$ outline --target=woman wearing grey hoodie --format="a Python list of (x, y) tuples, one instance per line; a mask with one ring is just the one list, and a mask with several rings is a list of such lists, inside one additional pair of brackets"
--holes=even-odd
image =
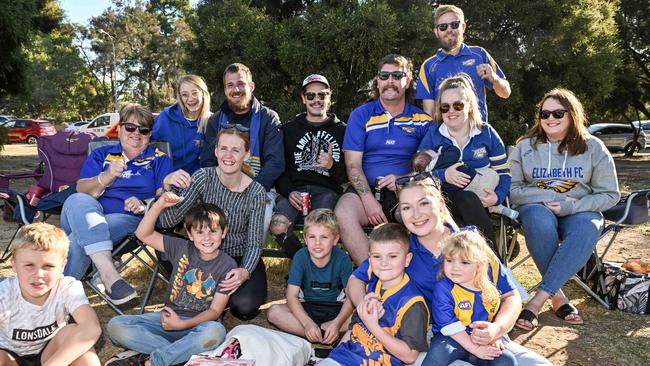
[(546, 93), (538, 106), (534, 125), (518, 142), (509, 159), (512, 178), (510, 194), (511, 202), (518, 210), (528, 248), (542, 276), (542, 281), (534, 297), (520, 314), (516, 327), (532, 331), (537, 325), (537, 315), (547, 299), (551, 298), (553, 311), (558, 317), (571, 324), (584, 323), (577, 310), (568, 300), (560, 288), (588, 261), (605, 223), (601, 212), (615, 205), (620, 197), (614, 161), (602, 142), (589, 134), (586, 129), (586, 118), (582, 104), (571, 91), (559, 87)]

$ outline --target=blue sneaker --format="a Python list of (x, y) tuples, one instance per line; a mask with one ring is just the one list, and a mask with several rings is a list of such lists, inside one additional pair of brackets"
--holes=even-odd
[(125, 303), (137, 297), (137, 293), (134, 288), (121, 278), (113, 284), (109, 293), (107, 290), (106, 294), (110, 301), (115, 305), (120, 305)]

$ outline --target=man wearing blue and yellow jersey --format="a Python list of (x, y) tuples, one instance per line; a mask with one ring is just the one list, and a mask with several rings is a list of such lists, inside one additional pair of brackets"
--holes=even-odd
[(362, 226), (370, 224), (374, 226), (387, 222), (392, 219), (390, 212), (397, 204), (395, 178), (409, 172), (409, 161), (417, 150), (420, 142), (427, 132), (432, 121), (431, 117), (418, 108), (408, 102), (407, 98), (412, 91), (412, 63), (402, 56), (392, 54), (384, 57), (379, 63), (378, 72), (373, 81), (373, 91), (375, 99), (353, 110), (349, 118), (343, 142), (346, 169), (351, 185), (338, 202), (335, 211), (340, 224), (342, 242), (356, 264), (360, 263), (368, 256), (368, 240)]
[(476, 46), (469, 46), (463, 42), (466, 25), (463, 10), (453, 5), (439, 5), (434, 16), (435, 23), (434, 32), (441, 44), (441, 48), (437, 50), (436, 54), (425, 61), (420, 68), (416, 89), (416, 99), (422, 100), (423, 108), (428, 114), (433, 115), (438, 106), (436, 101), (438, 94), (438, 88), (441, 82), (448, 77), (461, 73), (467, 73), (472, 79), (479, 102), (482, 117), (484, 122), (488, 122), (488, 117), (486, 101), (486, 89), (493, 89), (496, 95), (504, 99), (508, 98), (511, 93), (510, 85), (500, 67), (484, 48)]

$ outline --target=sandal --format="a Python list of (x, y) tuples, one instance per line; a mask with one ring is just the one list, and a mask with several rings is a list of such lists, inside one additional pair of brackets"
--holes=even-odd
[[(526, 331), (531, 331), (535, 329), (538, 325), (538, 319), (536, 314), (531, 311), (527, 309), (523, 309), (520, 314), (515, 324), (517, 327)], [(526, 326), (521, 322), (522, 320), (530, 323), (531, 327)]]
[[(579, 313), (576, 307), (570, 303), (566, 303), (558, 308), (554, 312), (557, 317), (570, 324), (577, 325), (583, 324), (584, 322)], [(566, 319), (570, 315), (574, 315), (574, 319)]]

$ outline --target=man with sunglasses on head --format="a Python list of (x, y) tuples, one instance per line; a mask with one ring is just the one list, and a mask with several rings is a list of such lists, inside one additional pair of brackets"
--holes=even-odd
[(475, 87), (483, 122), (488, 122), (488, 114), (486, 102), (486, 89), (493, 89), (496, 95), (504, 99), (509, 98), (511, 91), (510, 85), (499, 66), (486, 50), (481, 47), (468, 45), (463, 42), (466, 25), (463, 10), (453, 5), (439, 5), (434, 14), (435, 25), (433, 30), (442, 47), (431, 57), (424, 61), (420, 69), (416, 90), (416, 99), (422, 100), (424, 111), (433, 116), (438, 107), (436, 102), (439, 84), (448, 77), (464, 72), (470, 76)]
[(333, 210), (342, 191), (341, 186), (347, 179), (342, 150), (343, 139), (346, 125), (333, 114), (328, 112), (331, 105), (331, 91), (329, 81), (323, 75), (313, 74), (306, 77), (302, 83), (301, 100), (307, 110), (282, 126), (286, 168), (276, 182), (276, 190), (280, 194), (277, 198), (275, 212), (270, 224), (270, 231), (290, 258), (302, 247), (300, 241), (293, 233), (293, 224), (303, 208), (304, 201), (301, 193), (309, 193), (311, 209), (328, 208)]
[(390, 54), (380, 60), (377, 74), (373, 80), (373, 100), (353, 110), (349, 118), (343, 142), (347, 172), (351, 185), (338, 202), (335, 211), (339, 222), (342, 242), (357, 265), (367, 258), (369, 245), (363, 226), (370, 225), (374, 226), (396, 220), (391, 213), (397, 204), (395, 179), (408, 173), (410, 160), (416, 152), (432, 121), (431, 117), (409, 102), (412, 91), (412, 63), (403, 56)]

